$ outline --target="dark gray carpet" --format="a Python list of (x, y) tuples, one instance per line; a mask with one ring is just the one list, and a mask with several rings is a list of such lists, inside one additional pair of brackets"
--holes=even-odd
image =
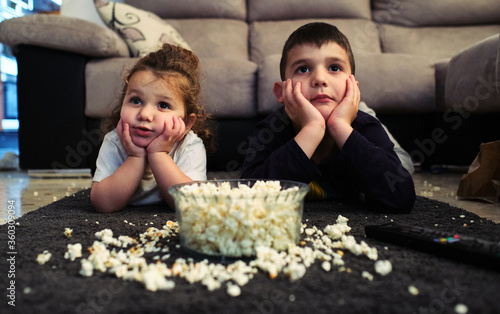
[[(339, 214), (349, 218), (350, 234), (355, 236), (358, 242), (364, 240), (371, 246), (377, 247), (380, 258), (392, 261), (393, 270), (387, 277), (376, 274), (373, 268), (374, 262), (365, 257), (346, 253), (343, 259), (352, 272), (339, 272), (335, 267), (328, 273), (322, 270), (318, 262), (310, 267), (303, 278), (291, 283), (283, 274), (273, 280), (261, 271), (243, 288), (240, 297), (229, 297), (225, 288), (210, 292), (200, 284), (189, 284), (182, 279), (175, 279), (177, 285), (173, 291), (149, 292), (140, 283), (123, 281), (108, 274), (97, 272), (89, 279), (79, 275), (80, 261), (71, 262), (63, 258), (67, 243), (83, 243), (84, 257), (89, 256), (85, 249), (93, 244), (95, 232), (109, 227), (115, 234), (136, 237), (148, 228), (143, 224), (153, 222), (156, 227), (162, 227), (167, 220), (175, 220), (175, 213), (159, 206), (127, 208), (123, 212), (108, 215), (96, 213), (90, 205), (88, 189), (22, 216), (15, 229), (15, 279), (9, 278), (9, 250), (4, 244), (0, 261), (1, 312), (14, 310), (6, 296), (11, 280), (15, 280), (15, 311), (19, 313), (284, 313), (455, 313), (455, 305), (460, 303), (468, 306), (468, 313), (499, 313), (500, 272), (493, 271), (364, 237), (364, 226), (368, 224), (382, 224), (390, 221), (427, 227), (439, 224), (438, 229), (478, 237), (492, 241), (500, 241), (500, 225), (444, 203), (418, 197), (412, 213), (399, 215), (369, 212), (362, 203), (310, 202), (305, 203), (304, 221), (321, 229), (334, 222)], [(46, 265), (38, 265), (35, 257), (44, 250), (49, 250), (54, 255)], [(173, 261), (178, 257), (190, 257), (181, 249), (175, 249), (176, 237), (171, 245), (172, 257), (167, 261)], [(8, 226), (3, 224), (0, 228), (0, 243), (7, 243)], [(375, 275), (372, 282), (360, 276), (364, 269)], [(73, 228), (73, 237), (69, 239), (63, 236), (64, 228)], [(407, 292), (410, 284), (420, 289), (417, 296)], [(136, 226), (125, 225), (124, 220), (134, 222)]]

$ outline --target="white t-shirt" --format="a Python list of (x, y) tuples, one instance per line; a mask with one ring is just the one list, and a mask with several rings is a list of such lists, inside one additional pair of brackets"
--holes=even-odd
[[(189, 131), (186, 135), (183, 140), (175, 144), (171, 150), (170, 155), (175, 163), (184, 174), (193, 180), (198, 181), (203, 181), (207, 179), (206, 172), (206, 151), (203, 142), (193, 131)], [(114, 173), (124, 162), (127, 158), (128, 154), (123, 146), (115, 129), (105, 135), (96, 163), (96, 170), (92, 181), (99, 182)], [(165, 201), (158, 187), (151, 170), (148, 165), (138, 188), (129, 202), (132, 205), (142, 205), (159, 203)]]

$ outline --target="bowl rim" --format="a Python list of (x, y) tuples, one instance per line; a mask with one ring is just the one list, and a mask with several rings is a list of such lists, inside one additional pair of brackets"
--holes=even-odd
[(172, 192), (177, 192), (182, 187), (188, 185), (196, 184), (217, 183), (223, 183), (227, 182), (231, 183), (242, 182), (253, 182), (252, 186), (259, 181), (279, 181), (281, 186), (282, 181), (288, 183), (293, 184), (299, 187), (299, 190), (306, 189), (308, 193), (310, 189), (309, 184), (303, 182), (291, 180), (287, 180), (259, 179), (217, 179), (215, 180), (198, 180), (176, 184), (171, 186), (168, 190), (169, 194), (172, 194)]

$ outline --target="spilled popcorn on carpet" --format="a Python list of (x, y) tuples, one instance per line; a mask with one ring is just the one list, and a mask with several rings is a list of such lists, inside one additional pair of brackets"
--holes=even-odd
[[(289, 245), (288, 249), (280, 251), (264, 246), (257, 247), (255, 259), (248, 262), (238, 260), (229, 264), (211, 263), (206, 259), (195, 263), (192, 258), (177, 258), (169, 268), (165, 262), (170, 258), (170, 247), (161, 239), (170, 239), (178, 236), (179, 226), (177, 222), (169, 221), (160, 229), (151, 226), (136, 239), (125, 235), (115, 237), (112, 230), (104, 229), (95, 233), (96, 241), (87, 249), (88, 253), (83, 257), (81, 243), (68, 244), (64, 257), (72, 261), (79, 260), (81, 265), (80, 276), (89, 277), (97, 271), (112, 274), (120, 279), (141, 282), (149, 291), (170, 290), (175, 289), (174, 277), (182, 278), (190, 283), (199, 282), (210, 291), (225, 287), (227, 294), (237, 298), (241, 293), (241, 288), (245, 285), (260, 271), (267, 273), (272, 280), (282, 273), (293, 282), (303, 277), (309, 267), (318, 261), (325, 272), (329, 272), (336, 267), (339, 272), (350, 272), (343, 259), (344, 252), (349, 252), (357, 256), (364, 255), (374, 262), (374, 270), (377, 274), (385, 276), (392, 271), (392, 263), (387, 260), (378, 260), (378, 252), (362, 240), (359, 244), (353, 236), (345, 235), (352, 229), (347, 225), (348, 219), (339, 215), (335, 224), (326, 226), (323, 230), (302, 224), (301, 231), (305, 238), (297, 245)], [(43, 265), (51, 258), (51, 253), (46, 250), (37, 257), (38, 264)], [(374, 280), (374, 275), (368, 271), (364, 271), (361, 276), (369, 280)], [(148, 263), (145, 253), (152, 253), (154, 262)], [(63, 233), (69, 238), (70, 233), (67, 228)]]

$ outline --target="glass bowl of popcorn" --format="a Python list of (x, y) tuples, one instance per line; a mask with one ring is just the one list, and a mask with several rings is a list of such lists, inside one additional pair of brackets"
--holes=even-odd
[(182, 247), (190, 251), (212, 256), (243, 257), (255, 256), (256, 248), (260, 246), (269, 247), (279, 251), (288, 249), (289, 246), (298, 243), (300, 236), (304, 199), (309, 190), (309, 185), (293, 181), (235, 180), (214, 180), (191, 182), (172, 186), (169, 190), (175, 201), (176, 213), (179, 224), (179, 233)]

